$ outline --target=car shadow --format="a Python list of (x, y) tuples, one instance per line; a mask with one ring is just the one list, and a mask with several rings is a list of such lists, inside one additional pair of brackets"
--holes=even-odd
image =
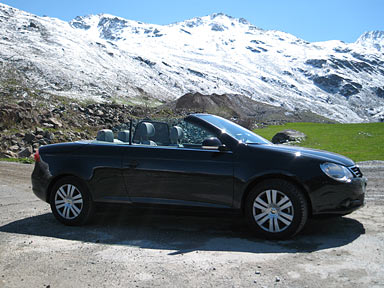
[(365, 232), (364, 226), (358, 221), (347, 217), (337, 217), (325, 219), (310, 219), (302, 232), (292, 239), (283, 241), (271, 241), (258, 238), (251, 232), (241, 216), (218, 215), (212, 216), (199, 213), (177, 212), (167, 212), (144, 210), (129, 209), (129, 211), (105, 211), (97, 214), (92, 224), (80, 227), (73, 227), (62, 225), (49, 213), (26, 218), (9, 223), (0, 227), (1, 232), (40, 236), (93, 243), (132, 246), (148, 249), (156, 249), (169, 250), (169, 256), (197, 251), (222, 251), (260, 253), (286, 253), (309, 252), (344, 246), (352, 242)]

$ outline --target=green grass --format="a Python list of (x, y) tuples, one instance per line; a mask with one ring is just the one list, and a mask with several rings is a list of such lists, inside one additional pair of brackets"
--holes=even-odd
[(370, 123), (348, 124), (330, 124), (308, 123), (288, 123), (284, 125), (274, 126), (269, 126), (265, 128), (253, 130), (254, 132), (267, 139), (271, 140), (276, 133), (286, 129), (292, 129), (300, 131), (307, 135), (307, 139), (298, 145), (304, 147), (326, 150), (341, 154), (350, 158), (355, 161), (378, 160), (384, 160), (384, 123)]

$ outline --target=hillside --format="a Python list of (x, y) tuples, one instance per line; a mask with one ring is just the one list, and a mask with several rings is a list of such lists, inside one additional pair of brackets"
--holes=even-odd
[(354, 43), (344, 43), (340, 41), (309, 43), (288, 33), (260, 29), (242, 18), (238, 19), (219, 13), (162, 26), (133, 21), (105, 14), (77, 17), (69, 23), (53, 18), (36, 16), (0, 3), (0, 93), (8, 93), (15, 86), (22, 86), (30, 91), (45, 96), (47, 100), (52, 95), (68, 97), (78, 100), (89, 100), (130, 104), (146, 102), (155, 105), (175, 100), (188, 93), (242, 95), (256, 101), (293, 111), (311, 111), (319, 115), (342, 122), (382, 121), (384, 117), (384, 75), (383, 32), (373, 31), (365, 33)]
[(290, 111), (282, 107), (278, 107), (271, 105), (255, 101), (248, 97), (242, 95), (228, 94), (216, 95), (218, 94), (206, 95), (198, 93), (188, 93), (174, 101), (160, 107), (164, 109), (168, 108), (173, 111), (200, 112), (215, 114), (236, 121), (240, 124), (250, 129), (260, 126), (290, 122), (301, 122), (334, 123), (334, 121), (318, 115), (308, 110), (298, 110)]

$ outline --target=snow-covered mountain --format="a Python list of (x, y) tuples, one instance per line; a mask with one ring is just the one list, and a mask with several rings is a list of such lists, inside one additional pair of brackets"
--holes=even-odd
[(369, 31), (360, 36), (356, 43), (359, 44), (364, 47), (377, 49), (379, 51), (384, 51), (384, 31)]
[(100, 101), (127, 99), (134, 102), (144, 97), (154, 98), (163, 102), (176, 99), (189, 92), (199, 92), (203, 94), (222, 93), (242, 94), (258, 101), (293, 110), (308, 110), (342, 122), (378, 121), (384, 119), (384, 31), (365, 32), (355, 43), (332, 41), (310, 43), (284, 32), (265, 30), (256, 27), (244, 19), (237, 19), (220, 13), (163, 26), (144, 23), (104, 14), (77, 17), (69, 23), (53, 18), (36, 16), (0, 3), (0, 85), (10, 85), (14, 74), (33, 89), (46, 93), (83, 99), (90, 98)]

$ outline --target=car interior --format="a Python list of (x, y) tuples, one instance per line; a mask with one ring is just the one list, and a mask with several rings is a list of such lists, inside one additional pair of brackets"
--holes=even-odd
[[(141, 121), (132, 127), (132, 145), (164, 146), (187, 148), (202, 148), (204, 141), (213, 136), (205, 130), (197, 126), (184, 122), (172, 123), (176, 125), (170, 125), (164, 122), (145, 120), (146, 121)], [(98, 131), (95, 143), (101, 143), (130, 144), (130, 139), (131, 135), (129, 130), (123, 130), (114, 133), (111, 129), (103, 129)]]

